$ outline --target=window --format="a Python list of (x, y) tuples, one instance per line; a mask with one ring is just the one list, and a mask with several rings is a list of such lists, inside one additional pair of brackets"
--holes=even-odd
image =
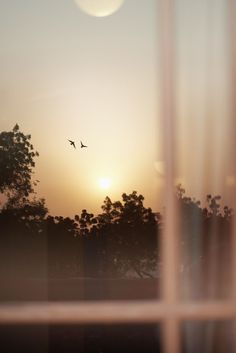
[[(161, 342), (164, 352), (177, 353), (183, 351), (187, 353), (192, 352), (235, 351), (236, 345), (234, 336), (236, 313), (235, 293), (236, 251), (236, 233), (234, 225), (230, 232), (230, 246), (225, 251), (232, 254), (226, 271), (221, 274), (224, 278), (229, 274), (227, 291), (220, 294), (213, 288), (211, 292), (194, 297), (204, 274), (198, 271), (209, 271), (209, 276), (205, 279), (210, 281), (215, 272), (209, 269), (210, 264), (185, 271), (181, 274), (181, 259), (194, 256), (194, 252), (199, 245), (195, 243), (186, 246), (184, 235), (183, 225), (179, 224), (181, 210), (173, 192), (173, 185), (178, 174), (179, 162), (179, 156), (184, 152), (176, 141), (182, 126), (177, 126), (179, 112), (188, 108), (180, 106), (186, 97), (190, 99), (185, 90), (188, 86), (179, 73), (189, 75), (180, 70), (182, 64), (187, 71), (187, 59), (184, 55), (185, 44), (178, 42), (178, 36), (184, 36), (184, 27), (177, 23), (183, 15), (182, 11), (190, 11), (190, 2), (182, 1), (162, 0), (158, 4), (160, 29), (160, 66), (162, 70), (160, 94), (162, 103), (163, 149), (165, 157), (165, 219), (162, 237), (162, 259), (163, 269), (161, 298), (133, 301), (125, 300), (121, 301), (41, 302), (2, 303), (0, 307), (0, 325), (45, 325), (52, 324), (68, 326), (77, 324), (82, 325), (108, 325), (113, 324), (122, 325), (135, 324), (150, 325), (160, 324)], [(223, 166), (225, 154), (218, 148), (230, 145), (229, 152), (234, 150), (235, 114), (236, 110), (235, 101), (232, 92), (235, 92), (236, 79), (235, 34), (235, 16), (236, 10), (234, 1), (221, 1), (217, 2), (217, 9), (224, 8), (226, 18), (224, 30), (228, 30), (223, 40), (228, 40), (227, 46), (228, 54), (223, 57), (224, 62), (216, 65), (226, 65), (230, 72), (230, 78), (226, 84), (231, 85), (225, 98), (229, 99), (232, 109), (228, 110), (224, 128), (229, 132), (228, 140), (218, 140), (221, 136), (219, 131), (210, 126), (207, 130), (213, 132), (210, 137), (206, 136), (206, 140), (211, 139), (207, 148), (219, 151), (219, 159), (211, 164), (212, 168), (209, 173), (212, 177), (209, 182), (217, 183), (213, 173)], [(234, 156), (229, 156), (227, 168), (231, 169), (227, 182), (232, 186), (230, 198), (235, 209), (235, 167)], [(190, 174), (189, 168), (201, 168), (198, 164), (200, 160), (195, 152), (196, 166), (183, 166)], [(208, 13), (210, 23), (217, 19), (217, 14)], [(191, 2), (191, 6), (203, 6), (203, 2)], [(210, 0), (207, 9), (214, 11), (214, 5)], [(194, 136), (188, 136), (189, 143), (195, 143)], [(213, 201), (214, 195), (208, 200), (213, 202), (212, 207), (217, 204), (217, 199)], [(204, 147), (200, 146), (198, 153), (204, 154)], [(203, 179), (197, 179), (194, 184), (202, 183)], [(216, 250), (212, 255), (216, 261), (215, 255), (219, 254)], [(201, 346), (199, 342), (206, 342), (205, 347)], [(187, 45), (188, 49), (192, 39), (190, 37)], [(202, 82), (196, 82), (202, 88)], [(212, 242), (208, 247), (212, 251)], [(221, 264), (225, 266), (226, 258)], [(198, 177), (204, 172), (200, 170)], [(192, 95), (196, 93), (193, 87)], [(213, 44), (213, 51), (217, 51)], [(211, 81), (210, 85), (217, 84)], [(192, 280), (192, 275), (197, 276)], [(213, 67), (211, 74), (215, 72)], [(205, 45), (209, 44), (206, 39)]]

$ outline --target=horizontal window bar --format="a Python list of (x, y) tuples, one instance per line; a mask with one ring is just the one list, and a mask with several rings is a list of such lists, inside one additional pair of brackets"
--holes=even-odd
[(116, 301), (112, 302), (75, 302), (71, 303), (65, 302), (43, 303), (44, 302), (30, 303), (8, 303), (0, 305), (0, 324), (63, 324), (67, 323), (74, 324), (105, 324), (109, 323), (113, 324), (124, 323), (152, 323), (171, 318), (182, 320), (222, 320), (236, 318), (236, 307), (234, 301), (210, 301), (202, 302), (180, 303), (173, 305), (169, 305), (159, 301), (135, 301), (137, 302), (123, 301), (121, 302)]

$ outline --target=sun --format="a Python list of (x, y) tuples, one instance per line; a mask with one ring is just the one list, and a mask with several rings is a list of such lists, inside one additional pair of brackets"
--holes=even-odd
[(99, 180), (99, 185), (101, 189), (109, 189), (111, 185), (111, 180), (108, 178), (104, 178), (106, 177), (102, 178)]

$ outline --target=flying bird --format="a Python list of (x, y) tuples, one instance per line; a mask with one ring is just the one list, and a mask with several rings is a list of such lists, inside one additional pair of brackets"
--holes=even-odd
[(83, 141), (80, 141), (81, 145), (81, 148), (86, 148), (89, 147), (85, 145), (81, 142)]
[(70, 141), (70, 145), (71, 145), (75, 148), (76, 148), (75, 143), (75, 142), (68, 139), (69, 143)]

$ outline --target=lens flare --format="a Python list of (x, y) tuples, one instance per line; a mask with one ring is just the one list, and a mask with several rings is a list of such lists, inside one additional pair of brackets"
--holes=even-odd
[(124, 2), (124, 0), (75, 0), (76, 3), (82, 11), (92, 16), (99, 17), (103, 17), (108, 16), (112, 14), (118, 10), (122, 5)]

